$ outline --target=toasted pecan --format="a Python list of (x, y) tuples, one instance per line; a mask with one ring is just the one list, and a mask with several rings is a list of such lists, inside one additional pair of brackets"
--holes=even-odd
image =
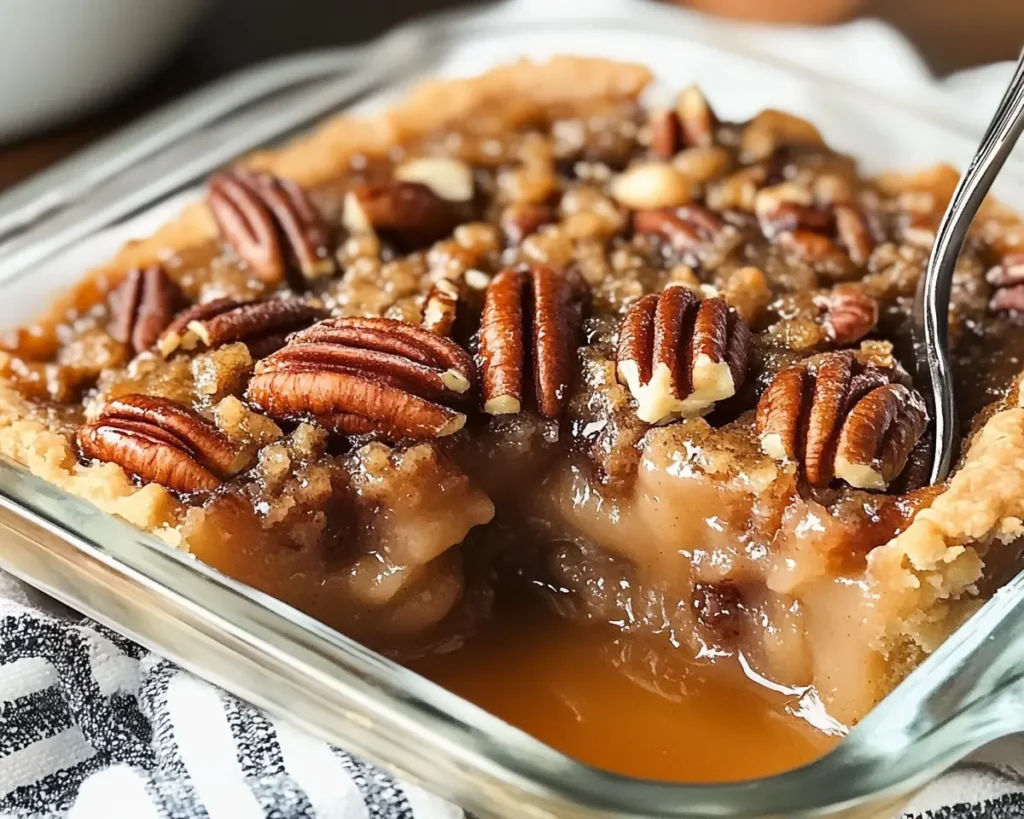
[(387, 318), (347, 318), (326, 320), (295, 336), (283, 349), (258, 363), (247, 393), (250, 400), (274, 418), (311, 418), (337, 431), (376, 431), (388, 437), (428, 438), (450, 435), (463, 427), (466, 415), (454, 408), (473, 385), (475, 371), (471, 357), (455, 343), (424, 328)]
[(76, 437), (79, 449), (84, 457), (118, 464), (144, 481), (157, 483), (175, 491), (189, 493), (216, 489), (224, 479), (247, 467), (246, 454), (225, 436), (209, 421), (185, 405), (160, 397), (134, 394), (120, 397), (106, 404), (93, 422), (80, 427)]
[(837, 477), (858, 488), (883, 489), (904, 469), (912, 449), (924, 432), (927, 416), (922, 396), (898, 381), (904, 378), (900, 371), (863, 362), (850, 352), (828, 353), (812, 364), (808, 361), (790, 367), (777, 374), (757, 404), (756, 425), (763, 451), (776, 460), (797, 462), (811, 486), (824, 487)]
[(750, 340), (749, 329), (744, 320), (721, 299), (701, 300), (686, 287), (670, 287), (662, 293), (645, 296), (629, 310), (620, 327), (617, 360), (618, 379), (628, 386), (637, 404), (637, 417), (649, 423), (659, 423), (673, 417), (700, 415), (710, 410), (716, 402), (732, 396), (745, 380)]
[(215, 347), (238, 341), (257, 347), (259, 353), (268, 354), (283, 345), (286, 334), (306, 327), (327, 314), (324, 309), (305, 300), (297, 298), (270, 299), (263, 301), (244, 301), (228, 298), (223, 298), (193, 306), (176, 317), (159, 339), (158, 348), (165, 358), (179, 349), (191, 350), (200, 345)]
[(117, 341), (130, 346), (133, 353), (137, 354), (152, 347), (169, 324), (181, 299), (180, 291), (161, 265), (152, 265), (145, 268), (135, 268), (129, 271), (113, 295), (112, 302), (113, 319), (110, 330), (111, 334)]
[(302, 189), (296, 183), (264, 173), (256, 173), (234, 168), (216, 175), (210, 182), (209, 204), (223, 236), (260, 279), (270, 284), (282, 283), (291, 269), (296, 269), (305, 279), (314, 279), (333, 274), (336, 269), (329, 233), (319, 214)]
[(579, 317), (573, 285), (564, 275), (542, 265), (523, 269), (508, 268), (499, 273), (487, 287), (480, 331), (480, 353), (484, 411), (491, 415), (514, 414), (521, 411), (528, 391), (532, 393), (539, 413), (549, 420), (560, 417), (566, 405), (573, 372), (575, 345), (579, 328)]

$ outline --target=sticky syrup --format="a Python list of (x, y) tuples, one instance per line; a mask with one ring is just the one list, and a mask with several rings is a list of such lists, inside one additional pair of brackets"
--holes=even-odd
[(607, 770), (641, 778), (685, 782), (723, 782), (764, 776), (803, 765), (826, 753), (837, 740), (795, 716), (807, 708), (798, 695), (769, 690), (746, 678), (734, 661), (709, 664), (680, 660), (668, 646), (646, 648), (608, 626), (582, 626), (569, 623), (535, 600), (503, 601), (489, 625), (454, 653), (423, 658), (413, 666), (424, 675), (573, 758)]

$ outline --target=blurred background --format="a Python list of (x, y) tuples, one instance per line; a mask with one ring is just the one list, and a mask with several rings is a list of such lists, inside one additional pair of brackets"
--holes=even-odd
[[(413, 16), (467, 4), (448, 0), (229, 0), (0, 0), (0, 189), (9, 186), (145, 112), (219, 76), (272, 57), (307, 49), (363, 41)], [(710, 14), (760, 21), (821, 25), (863, 17), (882, 19), (897, 28), (916, 46), (936, 76), (991, 62), (1015, 58), (1024, 41), (1024, 0), (685, 0), (682, 4)], [(111, 30), (119, 35), (114, 46), (109, 45)]]

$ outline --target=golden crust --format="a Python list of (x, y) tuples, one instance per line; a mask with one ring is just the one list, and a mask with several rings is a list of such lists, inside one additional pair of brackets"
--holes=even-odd
[(903, 651), (905, 643), (913, 643), (920, 652), (929, 653), (951, 632), (974, 606), (973, 599), (983, 575), (985, 554), (991, 546), (1016, 540), (1024, 531), (1024, 408), (1014, 407), (995, 413), (976, 434), (963, 463), (931, 506), (919, 512), (907, 530), (868, 554), (868, 575), (891, 610), (888, 631), (879, 648), (884, 652)]

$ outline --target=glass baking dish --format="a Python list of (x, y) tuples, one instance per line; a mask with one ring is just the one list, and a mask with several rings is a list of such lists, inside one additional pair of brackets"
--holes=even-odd
[[(1024, 574), (1008, 584), (825, 757), (805, 768), (760, 780), (716, 786), (667, 784), (618, 776), (577, 763), (487, 713), (276, 600), (242, 585), (6, 462), (0, 462), (0, 567), (234, 693), (482, 815), (526, 817), (646, 817), (889, 816), (933, 776), (987, 741), (1024, 728)], [(29, 319), (57, 292), (130, 238), (147, 234), (196, 193), (190, 188), (213, 167), (257, 143), (272, 143), (334, 107), (384, 105), (419, 76), (471, 74), (518, 57), (572, 52), (643, 61), (657, 73), (654, 95), (698, 81), (725, 116), (743, 117), (769, 105), (811, 116), (835, 146), (861, 157), (867, 169), (923, 167), (940, 161), (963, 162), (975, 147), (972, 130), (926, 97), (913, 106), (885, 100), (850, 83), (815, 75), (708, 33), (687, 38), (670, 10), (626, 0), (577, 6), (522, 0), (479, 11), (432, 18), (363, 48), (296, 58), (248, 73), (176, 106), (0, 199), (0, 325)], [(1001, 199), (1024, 211), (1024, 167), (1011, 157), (996, 188)]]

